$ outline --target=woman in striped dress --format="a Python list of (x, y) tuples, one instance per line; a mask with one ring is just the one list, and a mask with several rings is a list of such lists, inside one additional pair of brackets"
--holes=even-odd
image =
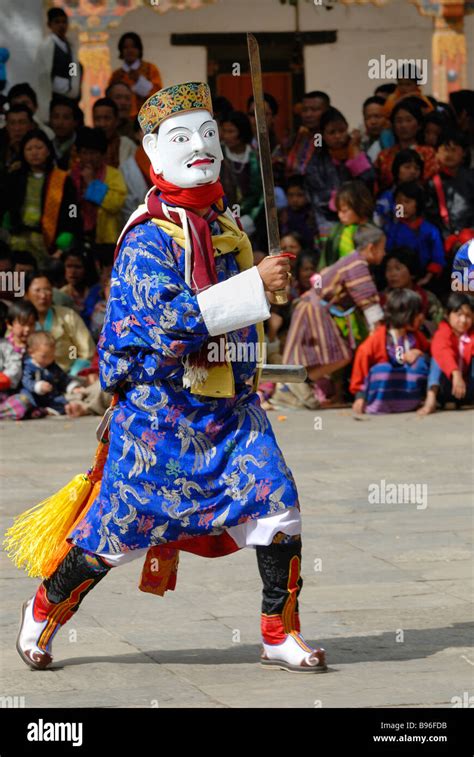
[[(354, 252), (340, 259), (321, 274), (316, 274), (313, 278), (314, 285), (308, 293), (304, 294), (295, 309), (285, 345), (283, 360), (284, 364), (303, 364), (307, 369), (309, 381), (314, 382), (343, 368), (351, 361), (354, 347), (350, 332), (347, 340), (341, 333), (333, 317), (352, 313), (356, 307), (362, 310), (370, 332), (383, 317), (376, 288), (370, 273), (369, 265), (379, 265), (385, 253), (385, 234), (373, 225), (366, 224), (359, 227), (354, 236), (356, 248)], [(288, 392), (296, 395), (304, 406), (314, 407), (311, 387), (307, 385), (289, 384), (281, 388), (279, 395)]]

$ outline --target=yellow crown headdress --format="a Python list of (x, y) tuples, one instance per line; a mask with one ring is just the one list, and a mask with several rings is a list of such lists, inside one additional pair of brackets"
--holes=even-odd
[(154, 132), (165, 119), (174, 114), (187, 112), (199, 109), (203, 109), (213, 113), (211, 95), (209, 87), (205, 82), (187, 82), (164, 88), (153, 94), (145, 102), (138, 113), (138, 120), (143, 133), (146, 134)]

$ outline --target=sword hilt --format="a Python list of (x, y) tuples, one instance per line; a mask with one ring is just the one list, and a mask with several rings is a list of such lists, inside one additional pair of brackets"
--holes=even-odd
[[(283, 305), (288, 303), (288, 298), (286, 290), (282, 289), (283, 290), (278, 290), (272, 293), (275, 299), (275, 304), (279, 305)], [(281, 249), (272, 249), (268, 252), (270, 256), (276, 256), (281, 255)]]

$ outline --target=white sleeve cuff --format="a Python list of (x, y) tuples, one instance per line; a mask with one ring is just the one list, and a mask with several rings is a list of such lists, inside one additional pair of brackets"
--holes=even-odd
[(379, 304), (374, 304), (363, 311), (366, 320), (370, 329), (376, 323), (384, 318), (384, 312)]
[(254, 265), (253, 267), (225, 281), (212, 286), (197, 295), (198, 304), (208, 331), (211, 336), (215, 336), (237, 330), (270, 318), (270, 307), (265, 295), (263, 282), (257, 269)]
[(134, 85), (133, 85), (132, 89), (135, 93), (141, 97), (146, 97), (149, 93), (153, 87), (152, 83), (141, 74), (138, 79)]

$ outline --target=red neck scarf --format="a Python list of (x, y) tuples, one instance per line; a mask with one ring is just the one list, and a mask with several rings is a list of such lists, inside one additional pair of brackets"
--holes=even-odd
[[(217, 218), (217, 213), (212, 209), (205, 219), (187, 208), (186, 213), (191, 240), (192, 257), (191, 270), (191, 289), (197, 293), (217, 283), (217, 277), (211, 233), (209, 223)], [(165, 214), (162, 206), (163, 198), (153, 191), (147, 196), (147, 211), (151, 217), (167, 221), (171, 220)], [(178, 214), (173, 208), (169, 207), (170, 214), (172, 222), (182, 228), (181, 220)]]
[(203, 209), (211, 206), (224, 196), (224, 190), (219, 179), (215, 182), (188, 188), (179, 187), (167, 181), (160, 176), (155, 174), (152, 166), (150, 166), (150, 177), (153, 184), (157, 187), (160, 192), (161, 198), (167, 205), (168, 203), (189, 209)]

